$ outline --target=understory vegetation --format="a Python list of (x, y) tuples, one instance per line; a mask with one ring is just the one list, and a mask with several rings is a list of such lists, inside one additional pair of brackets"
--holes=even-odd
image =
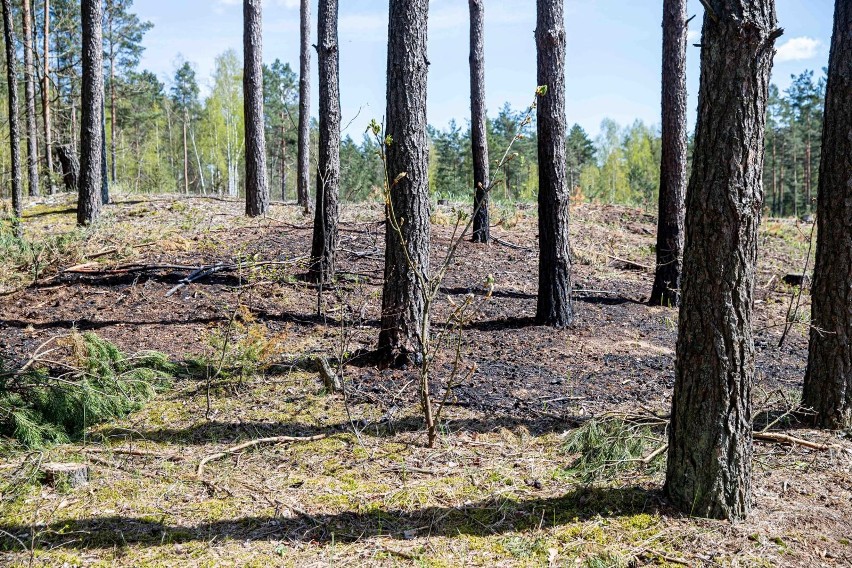
[[(579, 324), (561, 334), (525, 321), (535, 301), (525, 276), (537, 257), (529, 244), (536, 229), (535, 212), (514, 208), (492, 231), (502, 242), (487, 248), (462, 244), (435, 303), (436, 334), (465, 301), (490, 296), (463, 325), (459, 352), (464, 367), (476, 370), (444, 389), (456, 361), (455, 348), (435, 355), (433, 397), (446, 401), (435, 449), (427, 447), (414, 369), (380, 371), (357, 358), (373, 346), (380, 300), (380, 205), (346, 206), (342, 212), (342, 275), (322, 290), (303, 281), (310, 230), (294, 208), (276, 204), (267, 219), (245, 219), (241, 203), (172, 196), (148, 199), (118, 195), (97, 226), (75, 230), (73, 210), (62, 199), (25, 209), (25, 241), (7, 241), (0, 287), (4, 332), (4, 404), (26, 411), (32, 434), (4, 443), (0, 480), (0, 556), (10, 565), (158, 566), (179, 561), (188, 565), (634, 566), (839, 564), (852, 553), (843, 522), (850, 510), (848, 480), (852, 467), (849, 438), (802, 428), (793, 411), (805, 363), (807, 317), (787, 315), (798, 290), (780, 277), (803, 264), (812, 236), (808, 228), (773, 220), (762, 229), (755, 326), (758, 375), (755, 391), (755, 431), (804, 439), (814, 447), (756, 441), (755, 515), (737, 524), (683, 518), (661, 497), (677, 311), (642, 303), (651, 279), (653, 217), (635, 208), (580, 204), (573, 208)], [(39, 472), (47, 461), (87, 465), (90, 483), (79, 488), (46, 485)], [(435, 205), (433, 230), (438, 240), (451, 238), (455, 205)], [(326, 360), (341, 389), (329, 389), (318, 362)], [(199, 267), (218, 267), (219, 271), (186, 283)], [(15, 425), (4, 412), (3, 435), (15, 437)], [(784, 349), (775, 347), (787, 321), (791, 326)], [(806, 294), (796, 314), (810, 310)]]

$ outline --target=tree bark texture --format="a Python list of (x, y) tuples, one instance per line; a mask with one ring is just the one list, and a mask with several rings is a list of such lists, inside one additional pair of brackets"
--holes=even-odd
[(28, 192), (30, 196), (39, 196), (39, 179), (38, 139), (36, 115), (34, 67), (34, 43), (31, 5), (30, 0), (22, 0), (22, 21), (25, 86), (27, 136), (28, 178)]
[[(114, 184), (117, 177), (117, 144), (116, 140), (118, 127), (117, 122), (116, 87), (115, 86), (115, 67), (116, 61), (115, 46), (115, 42), (111, 40), (109, 57), (110, 65), (110, 115), (111, 119), (110, 142), (110, 149), (111, 165), (110, 178)], [(114, 25), (111, 17), (109, 22), (111, 27)], [(110, 36), (112, 37), (114, 32), (110, 28)]]
[(310, 0), (301, 0), (300, 11), (300, 64), (299, 87), (299, 114), (297, 152), (297, 172), (296, 189), (298, 205), (307, 213), (310, 207), (309, 198), (310, 141), (310, 4)]
[(23, 196), (22, 191), (22, 177), (20, 147), (20, 131), (18, 113), (17, 68), (17, 56), (15, 48), (15, 38), (11, 0), (2, 0), (2, 6), (3, 14), (5, 51), (7, 66), (8, 108), (10, 139), (11, 170), (11, 192), (14, 212), (16, 219), (16, 229), (18, 236), (21, 236), (20, 221), (22, 217)]
[(53, 151), (51, 125), (50, 80), (50, 0), (44, 0), (44, 25), (43, 42), (44, 40), (42, 61), (43, 67), (43, 83), (41, 92), (44, 134), (45, 176), (48, 192), (52, 195), (56, 193), (56, 185), (53, 178), (54, 169), (53, 160)]
[(430, 265), (430, 213), (428, 175), (427, 104), (427, 38), (428, 0), (390, 0), (388, 41), (386, 133), (393, 141), (386, 149), (388, 176), (391, 182), (404, 174), (390, 190), (388, 212), (401, 231), (394, 229), (392, 219), (386, 225), (386, 243), (384, 281), (379, 349), (386, 363), (400, 364), (406, 361), (419, 362), (422, 355), (423, 329), (429, 329), (425, 307)]
[(537, 84), (547, 87), (546, 93), (538, 98), (537, 111), (539, 178), (538, 210), (539, 214), (539, 283), (536, 319), (539, 324), (560, 327), (569, 326), (573, 319), (571, 257), (569, 238), (569, 216), (570, 194), (566, 176), (565, 62), (566, 38), (564, 24), (564, 0), (537, 0), (537, 24), (535, 34), (537, 50)]
[(338, 0), (320, 0), (318, 7), (318, 40), (317, 44), (319, 76), (319, 130), (318, 163), (316, 175), (316, 202), (311, 255), (310, 278), (316, 282), (328, 282), (335, 274), (335, 255), (338, 239), (338, 208), (340, 185), (340, 125), (341, 117), (339, 85)]
[(243, 78), (244, 94), (246, 183), (246, 214), (253, 217), (267, 214), (269, 209), (270, 197), (267, 180), (266, 161), (265, 127), (263, 97), (262, 36), (262, 0), (244, 0), (244, 74)]
[(708, 0), (703, 26), (699, 104), (692, 173), (687, 191), (686, 231), (676, 367), (665, 492), (673, 504), (686, 513), (701, 517), (736, 519), (746, 516), (751, 506), (752, 436), (751, 392), (754, 375), (754, 349), (752, 327), (752, 305), (759, 223), (763, 199), (762, 179), (767, 101), (775, 38), (778, 34), (774, 0)]
[(57, 146), (57, 153), (62, 170), (63, 180), (66, 191), (71, 192), (77, 192), (79, 187), (80, 164), (72, 146), (68, 145)]
[(663, 6), (662, 107), (661, 158), (655, 280), (652, 289), (650, 300), (651, 305), (677, 306), (679, 302), (684, 233), (687, 153), (687, 86), (686, 82), (687, 0), (664, 0)]
[(835, 4), (835, 19), (827, 82), (822, 149), (817, 196), (817, 248), (812, 293), (812, 325), (810, 335), (809, 358), (803, 393), (803, 405), (816, 411), (815, 422), (822, 427), (840, 429), (852, 427), (852, 4), (839, 0)]
[(103, 75), (102, 24), (103, 11), (102, 0), (82, 0), (81, 6), (82, 28), (82, 69), (80, 159), (80, 177), (77, 216), (78, 225), (88, 225), (95, 221), (100, 213), (102, 201), (102, 157), (103, 147), (102, 132), (103, 98), (104, 94)]
[(487, 143), (487, 113), (485, 100), (484, 49), (484, 0), (469, 0), (470, 18), (470, 53), (469, 57), (471, 92), (471, 138), (474, 180), (474, 213), (472, 238), (473, 242), (487, 243), (490, 239), (488, 201), (488, 189), (490, 181), (488, 144)]
[(110, 196), (109, 175), (107, 155), (106, 119), (105, 110), (105, 93), (101, 100), (101, 203), (105, 205), (110, 203)]

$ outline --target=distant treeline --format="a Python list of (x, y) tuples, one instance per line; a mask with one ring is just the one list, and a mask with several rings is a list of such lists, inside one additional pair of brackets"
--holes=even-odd
[[(120, 189), (141, 192), (183, 192), (237, 195), (244, 191), (244, 129), (241, 55), (230, 49), (217, 57), (211, 78), (199, 78), (191, 62), (178, 62), (174, 76), (164, 83), (153, 73), (138, 69), (145, 34), (152, 26), (132, 14), (132, 1), (107, 2), (104, 26), (106, 127), (110, 168)], [(771, 89), (764, 180), (767, 210), (777, 216), (802, 215), (812, 210), (817, 184), (825, 79), (815, 80), (811, 70), (794, 78), (788, 90)], [(567, 137), (569, 179), (575, 198), (639, 206), (649, 209), (656, 207), (659, 182), (660, 140), (658, 128), (637, 121), (626, 127), (606, 118), (594, 139), (577, 124), (570, 128)], [(76, 149), (78, 142), (81, 72), (79, 2), (55, 0), (50, 5), (51, 23), (47, 57), (38, 57), (33, 71), (39, 90), (44, 91), (45, 58), (47, 62), (53, 154), (60, 145)], [(268, 176), (274, 199), (295, 199), (296, 148), (298, 112), (298, 76), (287, 63), (276, 60), (264, 68)], [(501, 200), (533, 200), (537, 194), (538, 172), (535, 120), (522, 124), (527, 109), (515, 109), (506, 104), (488, 119), (488, 138), (492, 163), (497, 163), (517, 133), (522, 135), (512, 148), (514, 158), (506, 163), (491, 197)], [(435, 197), (470, 199), (473, 177), (469, 127), (452, 122), (444, 129), (430, 128), (430, 187)], [(365, 134), (361, 137), (344, 137), (341, 149), (342, 200), (351, 201), (379, 198), (383, 175), (375, 141)], [(3, 196), (9, 195), (9, 145), (0, 145), (0, 167)], [(44, 12), (36, 2), (34, 16), (35, 46), (44, 46)], [(39, 155), (44, 156), (44, 127), (39, 125)], [(44, 97), (36, 96), (37, 116), (43, 118)], [(5, 108), (9, 94), (2, 81), (0, 103)], [(0, 126), (0, 136), (9, 136), (5, 119)], [(202, 97), (200, 83), (211, 85), (206, 96)], [(316, 123), (312, 129), (312, 146), (316, 147)], [(60, 171), (53, 171), (52, 176), (58, 184)], [(47, 187), (47, 175), (41, 181)]]

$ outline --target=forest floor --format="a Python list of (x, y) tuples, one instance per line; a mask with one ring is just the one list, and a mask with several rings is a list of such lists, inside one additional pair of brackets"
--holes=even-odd
[[(435, 449), (427, 449), (417, 399), (417, 372), (348, 364), (342, 370), (346, 395), (326, 393), (322, 380), (302, 363), (311, 355), (337, 360), (376, 346), (381, 298), (383, 235), (380, 205), (344, 206), (337, 285), (320, 290), (300, 279), (310, 245), (310, 221), (292, 205), (275, 204), (267, 219), (248, 220), (238, 202), (174, 196), (122, 196), (93, 230), (74, 230), (74, 206), (67, 197), (31, 206), (25, 213), (26, 237), (39, 246), (0, 257), (0, 351), (23, 364), (49, 340), (91, 330), (129, 353), (157, 349), (176, 361), (207, 361), (207, 373), (177, 379), (130, 419), (91, 427), (84, 440), (39, 452), (6, 449), (1, 471), (6, 491), (0, 505), (0, 565), (245, 566), (408, 565), (421, 566), (839, 566), (852, 564), (852, 440), (847, 436), (805, 429), (787, 414), (798, 401), (807, 356), (808, 293), (794, 316), (786, 317), (795, 289), (782, 282), (786, 273), (802, 273), (812, 226), (766, 219), (761, 232), (754, 321), (756, 342), (755, 426), (830, 446), (827, 450), (761, 441), (755, 442), (754, 511), (747, 521), (732, 523), (688, 518), (669, 508), (661, 494), (665, 454), (643, 461), (663, 444), (672, 390), (677, 311), (646, 304), (652, 281), (655, 217), (636, 209), (586, 204), (572, 209), (577, 323), (565, 331), (534, 326), (537, 258), (535, 210), (526, 204), (493, 207), (495, 244), (462, 243), (432, 318), (439, 333), (455, 305), (471, 302), (460, 336), (459, 371), (452, 342), (438, 353), (433, 388), (439, 401), (448, 381), (455, 383), (441, 418), (441, 435)], [(42, 486), (31, 475), (41, 461), (89, 463), (91, 483), (76, 489)], [(455, 217), (451, 206), (439, 206), (433, 216), (433, 248), (437, 262), (451, 241)], [(258, 445), (197, 467), (205, 457), (259, 437), (326, 435), (314, 441)], [(637, 457), (608, 462), (593, 459), (622, 443), (625, 431), (641, 436)], [(236, 265), (168, 293), (197, 267), (219, 263)], [(567, 442), (592, 423), (603, 428), (583, 451)], [(782, 348), (777, 347), (787, 319), (795, 321)], [(494, 276), (494, 293), (486, 295), (487, 275)]]

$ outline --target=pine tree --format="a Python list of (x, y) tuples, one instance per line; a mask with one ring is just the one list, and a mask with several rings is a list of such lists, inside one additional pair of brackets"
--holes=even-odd
[(12, 198), (15, 221), (16, 233), (20, 238), (22, 234), (21, 220), (23, 213), (22, 179), (20, 151), (20, 131), (18, 113), (17, 64), (17, 60), (11, 0), (2, 0), (2, 6), (4, 26), (4, 37), (7, 73), (8, 110), (10, 137)]
[(102, 197), (102, 162), (103, 142), (102, 138), (103, 118), (103, 61), (102, 30), (103, 8), (101, 0), (83, 0), (81, 6), (83, 59), (81, 101), (81, 136), (80, 182), (77, 212), (77, 221), (79, 225), (88, 225), (96, 221), (101, 211)]
[(244, 68), (243, 79), (246, 161), (246, 214), (250, 216), (264, 215), (268, 212), (270, 199), (266, 168), (265, 117), (263, 103), (262, 30), (261, 19), (261, 0), (244, 0)]

